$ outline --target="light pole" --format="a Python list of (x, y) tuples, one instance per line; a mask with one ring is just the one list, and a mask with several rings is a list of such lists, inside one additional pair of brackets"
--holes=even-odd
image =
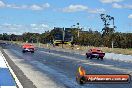
[(62, 48), (64, 48), (63, 45), (65, 38), (65, 31), (63, 27), (62, 34)]
[(77, 23), (78, 35), (78, 40), (80, 35), (80, 29), (79, 31), (80, 27), (79, 29), (79, 23)]

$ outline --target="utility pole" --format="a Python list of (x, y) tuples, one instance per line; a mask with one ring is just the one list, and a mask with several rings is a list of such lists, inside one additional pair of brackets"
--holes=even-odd
[(37, 37), (37, 45), (40, 47), (39, 37), (38, 39)]
[(112, 48), (114, 48), (114, 42), (112, 40)]
[(62, 48), (64, 48), (63, 45), (65, 37), (65, 31), (63, 27), (62, 34)]
[(79, 29), (79, 23), (77, 23), (78, 35), (78, 40), (80, 35), (80, 29), (79, 31), (80, 27)]

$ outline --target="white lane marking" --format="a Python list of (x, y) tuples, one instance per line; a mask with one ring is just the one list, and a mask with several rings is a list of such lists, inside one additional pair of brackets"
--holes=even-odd
[[(109, 67), (114, 65), (110, 65), (100, 64), (92, 64), (92, 62), (91, 65), (100, 66), (102, 66)], [(83, 63), (86, 64), (90, 64), (90, 63)]]
[(5, 63), (4, 59), (3, 58), (1, 54), (0, 56), (0, 68), (8, 68), (6, 64)]
[(79, 61), (84, 63), (82, 64), (94, 65), (95, 66), (99, 66), (109, 69), (115, 70), (122, 71), (126, 73), (127, 72), (128, 73), (132, 73), (132, 70), (131, 69), (127, 69), (116, 67), (113, 65), (111, 65), (99, 64), (95, 62), (89, 62), (85, 60), (77, 59), (76, 58), (63, 55), (59, 54), (51, 53), (43, 51), (38, 51), (44, 53), (51, 55), (57, 56), (70, 59), (73, 60)]
[[(0, 52), (6, 64), (9, 69), (10, 72), (15, 80), (16, 83), (19, 88), (23, 88), (22, 84), (20, 82), (15, 74), (12, 69), (9, 65), (1, 51)], [(15, 88), (17, 88), (16, 86)], [(9, 87), (8, 86), (8, 88), (9, 88)]]

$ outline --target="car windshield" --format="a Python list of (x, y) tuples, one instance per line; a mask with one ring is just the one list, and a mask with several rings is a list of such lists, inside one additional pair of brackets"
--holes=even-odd
[(99, 52), (102, 50), (97, 50)]

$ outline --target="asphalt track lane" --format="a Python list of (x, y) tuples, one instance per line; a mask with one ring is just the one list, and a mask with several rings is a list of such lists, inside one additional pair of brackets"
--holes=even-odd
[[(88, 71), (90, 73), (116, 73), (114, 74), (120, 73), (124, 73), (124, 72), (117, 70), (119, 69), (114, 70), (106, 68), (102, 66), (103, 67), (100, 67), (100, 63), (101, 65), (104, 61), (105, 65), (103, 66), (109, 65), (107, 66), (114, 65), (111, 63), (117, 63), (113, 61), (110, 62), (109, 60), (109, 62), (110, 64), (107, 63), (107, 60), (105, 61), (90, 60), (86, 61), (90, 63), (85, 63), (84, 62), (80, 60), (83, 59), (85, 60), (84, 57), (80, 56), (83, 58), (77, 57), (76, 56), (76, 55), (71, 54), (71, 55), (67, 53), (62, 52), (58, 52), (50, 50), (52, 51), (50, 52), (54, 54), (50, 54), (48, 50), (46, 49), (39, 49), (33, 54), (26, 53), (24, 54), (21, 53), (21, 48), (13, 45), (14, 46), (9, 46), (6, 48), (12, 51), (15, 55), (17, 55), (15, 56), (20, 58), (20, 55), (22, 60), (23, 59), (27, 59), (28, 61), (33, 60), (39, 61), (41, 63), (52, 68), (53, 69), (54, 69), (60, 73), (66, 75), (68, 78), (73, 80), (74, 82), (75, 80), (75, 76), (77, 68), (79, 65), (83, 65)], [(118, 88), (116, 87), (123, 88), (131, 88), (131, 84), (93, 84), (95, 85), (91, 84), (87, 84), (84, 86), (79, 86), (82, 87), (88, 87), (93, 88), (91, 87), (95, 88), (93, 87), (102, 88)], [(77, 59), (78, 60), (73, 59), (69, 59), (66, 57), (56, 56), (56, 52), (58, 54), (62, 54), (62, 56), (67, 56), (71, 57), (72, 55), (72, 57)], [(89, 64), (94, 64), (95, 61), (97, 63), (94, 66)], [(132, 65), (125, 63), (127, 64), (124, 66), (126, 69), (126, 65), (130, 66)], [(119, 67), (117, 66), (119, 65), (115, 66), (115, 67)], [(54, 79), (56, 79), (55, 76)], [(97, 64), (98, 62), (98, 66)], [(121, 66), (120, 68), (122, 68)], [(58, 81), (60, 81), (59, 79)], [(61, 83), (63, 83), (62, 81)]]
[[(113, 65), (115, 67), (124, 68), (124, 69), (132, 70), (131, 68), (132, 66), (132, 64), (128, 62), (114, 61), (116, 60), (106, 59), (104, 57), (104, 61), (99, 60), (95, 59), (92, 60), (88, 59), (87, 61), (93, 62), (94, 63), (95, 62), (101, 64), (109, 65)], [(86, 59), (84, 55), (77, 54), (73, 52), (74, 53), (64, 52), (66, 51), (61, 52), (63, 51), (60, 51), (56, 50), (58, 51), (54, 50), (49, 49), (51, 50), (48, 49), (38, 48), (37, 47), (37, 51), (42, 51), (49, 52), (50, 51), (52, 53), (63, 55), (73, 57), (77, 59), (83, 60), (87, 60)], [(15, 46), (14, 48), (19, 50), (20, 52), (21, 50), (21, 48), (17, 46), (18, 47)]]

